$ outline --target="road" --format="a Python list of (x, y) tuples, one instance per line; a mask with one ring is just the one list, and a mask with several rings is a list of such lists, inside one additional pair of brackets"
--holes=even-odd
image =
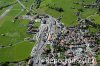
[(9, 13), (7, 12), (11, 12), (10, 11), (13, 7), (14, 6), (9, 6), (7, 10), (0, 16), (0, 20), (1, 19)]
[[(53, 43), (48, 41), (47, 39), (49, 34), (53, 36), (53, 33), (54, 35), (57, 31), (56, 30), (56, 26), (60, 26), (61, 22), (58, 22), (57, 19), (53, 18), (54, 17), (49, 16), (49, 18), (42, 18), (40, 28), (39, 26), (39, 31), (36, 35), (36, 38), (37, 42), (36, 46), (34, 46), (32, 50), (31, 55), (31, 56), (35, 57), (33, 59), (34, 63), (33, 66), (39, 65), (37, 66), (42, 66), (41, 61), (41, 57), (42, 51), (45, 46), (45, 45), (50, 44), (51, 46), (51, 48)], [(43, 24), (44, 19), (46, 22), (46, 24)], [(44, 29), (48, 28), (48, 30), (47, 31)], [(45, 40), (46, 40), (46, 42), (42, 41)], [(39, 62), (38, 63), (38, 64), (35, 63)], [(58, 32), (60, 31), (59, 29)], [(53, 39), (52, 38), (52, 40), (53, 40)], [(53, 49), (54, 48), (52, 48), (52, 49)]]
[(28, 13), (29, 11), (19, 0), (16, 0)]
[[(55, 35), (57, 35), (58, 32), (60, 32), (62, 29), (61, 27), (63, 27), (61, 26), (62, 23), (60, 22), (56, 19), (51, 16), (49, 16), (48, 18), (43, 18), (41, 19), (41, 24), (39, 28), (39, 32), (36, 34), (35, 38), (36, 38), (37, 42), (36, 42), (36, 46), (34, 46), (31, 53), (31, 55), (33, 57), (33, 61), (34, 61), (33, 66), (44, 66), (42, 65), (41, 60), (43, 58), (41, 56), (43, 49), (45, 47), (45, 45), (50, 44), (52, 49), (51, 49), (51, 53), (53, 51), (53, 48), (52, 45), (53, 45), (53, 42), (52, 41), (48, 41), (48, 37), (49, 35), (52, 35), (53, 38), (52, 38), (52, 40), (55, 38)], [(86, 47), (86, 51), (88, 51), (91, 52), (92, 54), (94, 54), (91, 50), (90, 47), (88, 46), (88, 43), (86, 43), (86, 45), (87, 47)], [(77, 55), (77, 57), (81, 57), (82, 56), (82, 54), (79, 54), (79, 56)], [(44, 21), (46, 21), (46, 24), (43, 24)], [(56, 29), (56, 27), (60, 27), (59, 29)], [(63, 29), (67, 27), (64, 27)], [(45, 29), (48, 28), (48, 30)], [(45, 40), (45, 42), (43, 40)], [(81, 52), (78, 52), (81, 53)], [(87, 54), (86, 54), (87, 57)], [(70, 65), (67, 65), (70, 66)], [(79, 51), (79, 50), (78, 51)], [(53, 54), (53, 53), (52, 53)], [(70, 63), (69, 64), (70, 64)]]

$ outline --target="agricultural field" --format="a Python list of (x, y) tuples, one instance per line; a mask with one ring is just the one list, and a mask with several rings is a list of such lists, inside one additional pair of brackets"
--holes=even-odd
[[(62, 18), (62, 22), (66, 25), (68, 26), (77, 24), (77, 20), (76, 22), (77, 17), (75, 16), (75, 12), (79, 11), (77, 10), (79, 9), (83, 9), (83, 13), (82, 11), (81, 16), (82, 18), (86, 18), (94, 14), (94, 12), (95, 14), (97, 9), (96, 8), (90, 9), (92, 8), (89, 9), (85, 8), (79, 4), (73, 4), (76, 2), (80, 2), (81, 4), (82, 0), (61, 0), (63, 1), (59, 0), (43, 0), (43, 1), (40, 6), (40, 9), (43, 9), (41, 10), (49, 14), (50, 14), (55, 17), (57, 18), (59, 16), (64, 16)], [(54, 7), (59, 7), (63, 8), (64, 12), (59, 12), (53, 9), (51, 9), (46, 5), (50, 4), (48, 5)], [(100, 24), (99, 20), (100, 16), (97, 14), (92, 17), (97, 21), (94, 22)], [(90, 1), (92, 0), (84, 0), (86, 4), (90, 4), (94, 2), (96, 1), (94, 0)]]
[[(1, 19), (0, 20), (0, 46), (6, 47), (4, 48), (0, 48), (0, 62), (9, 62), (7, 61), (11, 62), (16, 61), (20, 61), (26, 59), (30, 56), (31, 51), (34, 44), (35, 43), (31, 43), (27, 41), (24, 41), (24, 38), (28, 37), (32, 37), (32, 35), (30, 35), (26, 34), (27, 27), (29, 20), (22, 20), (24, 19), (18, 20), (14, 23), (13, 20), (15, 16), (20, 15), (25, 15), (26, 13), (26, 11), (23, 11), (23, 13), (21, 7), (18, 3), (13, 5), (11, 6), (13, 6), (11, 10)], [(10, 4), (16, 1), (14, 0), (9, 0), (11, 1), (7, 0), (0, 0), (0, 6), (7, 5), (5, 4)], [(4, 9), (0, 10), (0, 15), (2, 15), (8, 8), (9, 10), (9, 7), (5, 7), (7, 8), (2, 8)], [(32, 1), (29, 1), (31, 2), (25, 5), (27, 5), (27, 9), (32, 3)], [(25, 4), (27, 2), (23, 1), (21, 1)], [(8, 46), (11, 45), (15, 45), (11, 47)]]
[[(74, 14), (80, 9), (82, 9), (82, 11), (80, 15), (81, 15), (81, 18), (85, 19), (86, 18), (90, 18), (95, 20), (93, 22), (97, 24), (100, 24), (99, 20), (100, 21), (99, 17), (100, 18), (99, 14), (95, 14), (97, 13), (97, 9), (95, 8), (84, 8), (82, 5), (78, 4), (74, 4), (79, 2), (80, 3), (83, 1), (81, 0), (61, 0), (63, 1), (57, 0), (43, 0), (40, 6), (39, 10), (41, 10), (41, 12), (45, 12), (55, 17), (55, 18), (59, 18), (57, 17), (62, 16), (62, 19), (61, 20), (64, 24), (65, 25), (67, 26), (76, 25), (78, 24), (77, 20), (77, 16)], [(50, 6), (53, 7), (59, 7), (63, 8), (64, 11), (63, 12), (59, 12), (56, 10), (48, 7)], [(93, 1), (89, 0), (84, 0), (84, 3), (87, 4), (95, 3), (96, 0), (91, 0)], [(99, 30), (93, 27), (90, 27), (90, 31), (93, 32), (98, 32)], [(47, 5), (49, 4), (49, 6)], [(95, 30), (92, 30), (93, 29)]]
[(30, 43), (26, 41), (22, 41), (24, 42), (21, 42), (16, 45), (15, 46), (6, 48), (0, 49), (0, 62), (9, 62), (7, 61), (11, 62), (15, 61), (15, 62), (27, 59), (29, 56), (31, 50), (33, 46), (33, 43)]

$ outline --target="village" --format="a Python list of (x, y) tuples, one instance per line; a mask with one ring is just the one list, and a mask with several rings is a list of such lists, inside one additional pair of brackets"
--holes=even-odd
[[(44, 66), (46, 65), (48, 66), (48, 64), (52, 66), (53, 65), (60, 66), (64, 65), (65, 66), (79, 65), (83, 66), (84, 65), (97, 66), (97, 64), (95, 56), (95, 52), (99, 49), (100, 49), (100, 45), (98, 44), (96, 40), (99, 39), (100, 39), (100, 33), (93, 34), (89, 32), (90, 31), (86, 28), (91, 25), (84, 24), (83, 25), (84, 21), (81, 22), (76, 26), (65, 27), (63, 24), (64, 23), (59, 22), (59, 19), (56, 20), (55, 18), (53, 21), (53, 18), (48, 16), (49, 17), (43, 17), (41, 20), (41, 22), (42, 28), (39, 28), (39, 34), (35, 37), (39, 36), (38, 41), (41, 42), (35, 45), (39, 45), (34, 47), (38, 49), (34, 49), (34, 48), (33, 46), (32, 56), (34, 59), (34, 54), (35, 50), (37, 53), (35, 53), (37, 57), (35, 61), (31, 59), (29, 61), (29, 65), (31, 66), (31, 63), (34, 66), (33, 64), (39, 65), (38, 64), (42, 65), (41, 64), (41, 62)], [(58, 63), (57, 61), (55, 62), (54, 60), (50, 61), (47, 63), (48, 60), (46, 59), (60, 59), (60, 60)], [(63, 61), (65, 60), (67, 60), (65, 59), (75, 60), (71, 63)], [(52, 26), (47, 25), (49, 24), (48, 19), (52, 19), (51, 23), (54, 23), (50, 25)], [(80, 63), (75, 63), (76, 61), (80, 61), (79, 60), (83, 61)], [(38, 57), (40, 57), (41, 58), (37, 60)], [(54, 26), (56, 27), (52, 29), (51, 27), (55, 27)], [(37, 63), (32, 63), (32, 61), (35, 62)], [(46, 45), (48, 46), (49, 44), (49, 47), (46, 47)], [(90, 62), (86, 61), (89, 60)], [(49, 63), (52, 62), (51, 64)], [(42, 48), (41, 46), (42, 44)], [(39, 56), (38, 55), (39, 52)], [(41, 32), (42, 31), (44, 32)], [(61, 62), (62, 61), (64, 62)]]
[[(89, 17), (96, 15), (94, 14), (96, 14), (100, 15), (100, 0), (96, 0), (96, 2), (95, 3), (87, 4), (84, 3), (84, 0), (81, 1), (83, 2), (73, 2), (73, 4), (78, 4), (85, 8), (90, 9), (96, 8), (97, 10), (97, 12), (90, 16), (86, 18), (84, 18), (81, 16), (83, 11), (83, 9), (78, 9), (78, 11), (73, 14), (77, 17), (76, 22), (77, 20), (77, 25), (75, 25), (65, 26), (65, 25), (62, 21), (63, 16), (62, 15), (57, 18), (54, 17), (48, 14), (44, 13), (43, 14), (37, 13), (33, 13), (33, 10), (31, 9), (38, 8), (40, 4), (40, 0), (36, 0), (36, 2), (35, 2), (31, 5), (30, 9), (28, 9), (22, 4), (20, 0), (15, 0), (17, 1), (12, 4), (4, 6), (5, 7), (6, 7), (10, 6), (8, 10), (6, 10), (4, 14), (0, 18), (2, 19), (6, 14), (7, 13), (14, 7), (9, 5), (12, 5), (18, 3), (21, 5), (22, 9), (22, 11), (26, 11), (28, 12), (24, 15), (20, 15), (20, 13), (13, 18), (12, 23), (15, 24), (17, 23), (17, 20), (26, 19), (24, 20), (29, 20), (27, 25), (25, 25), (26, 29), (26, 30), (24, 33), (28, 34), (26, 35), (31, 35), (31, 37), (26, 37), (22, 40), (25, 41), (27, 41), (31, 43), (34, 43), (34, 45), (31, 52), (29, 57), (27, 59), (19, 61), (13, 62), (11, 62), (11, 64), (14, 64), (14, 66), (50, 66), (99, 66), (99, 65), (98, 61), (96, 57), (98, 55), (99, 57), (100, 53), (100, 30), (97, 32), (90, 32), (92, 31), (88, 28), (91, 27), (98, 29), (100, 28), (100, 24), (96, 24), (94, 21), (96, 20)], [(50, 6), (50, 4), (47, 4), (47, 7), (51, 9), (53, 9), (59, 12), (64, 12), (63, 8), (59, 7), (61, 8), (55, 6), (55, 7)], [(6, 46), (0, 45), (0, 49), (5, 48), (9, 48), (17, 45), (10, 44)], [(1, 36), (5, 37), (7, 35), (2, 33)], [(71, 9), (75, 9), (73, 6)], [(24, 1), (27, 2), (28, 2), (28, 0)], [(3, 9), (3, 7), (0, 8)], [(67, 19), (66, 22), (67, 24)], [(100, 63), (100, 60), (99, 61)]]

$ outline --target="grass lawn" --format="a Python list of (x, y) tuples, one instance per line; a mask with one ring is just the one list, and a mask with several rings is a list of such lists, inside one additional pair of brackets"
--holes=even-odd
[(91, 27), (89, 27), (90, 32), (97, 33), (95, 32), (99, 32), (100, 29), (95, 28)]
[[(26, 32), (28, 21), (29, 20), (18, 20), (14, 23), (12, 22), (15, 16), (17, 16), (21, 11), (20, 7), (21, 9), (21, 7), (18, 3), (14, 5), (14, 6), (8, 14), (2, 19), (1, 18), (0, 25), (0, 45), (8, 46), (6, 45), (11, 44), (15, 44), (19, 42), (25, 40), (23, 39), (32, 35), (27, 35)], [(26, 12), (25, 11), (21, 13), (21, 15), (25, 15)], [(1, 34), (5, 34), (7, 36), (1, 36)]]
[[(99, 65), (97, 66), (100, 66), (100, 55), (97, 55), (96, 58)], [(98, 51), (100, 54), (100, 49)]]
[(96, 14), (90, 18), (94, 18), (95, 19), (95, 23), (100, 24), (100, 15)]
[[(8, 48), (0, 48), (0, 62), (13, 61), (20, 61), (25, 59), (29, 57), (33, 46), (34, 44), (35, 43), (31, 43), (23, 40), (25, 39), (23, 38), (30, 37), (34, 37), (31, 35), (26, 34), (27, 25), (29, 21), (27, 20), (18, 20), (14, 23), (12, 22), (15, 16), (17, 16), (21, 11), (21, 7), (18, 3), (14, 5), (10, 12), (8, 12), (8, 13), (5, 17), (0, 20), (0, 40), (0, 45), (7, 46), (10, 44), (16, 45)], [(0, 6), (4, 4), (6, 2), (8, 4), (12, 2), (15, 2), (15, 0), (9, 0), (11, 1), (7, 0), (9, 1), (5, 0), (3, 0), (0, 2)], [(4, 8), (4, 9), (0, 11), (0, 15), (1, 14), (8, 8)], [(25, 15), (26, 11), (25, 11), (21, 13), (21, 15)], [(5, 34), (5, 36), (2, 36), (1, 34)], [(28, 4), (27, 4), (28, 6), (32, 4)], [(31, 3), (32, 3), (33, 0), (31, 0)]]
[[(82, 7), (81, 5), (77, 4), (73, 4), (73, 2), (81, 2), (81, 0), (43, 0), (43, 1), (40, 6), (40, 9), (43, 9), (41, 10), (55, 17), (57, 17), (63, 15), (62, 21), (65, 25), (69, 26), (70, 25), (76, 25), (77, 23), (76, 19), (78, 18), (75, 16), (75, 12), (77, 12), (77, 8), (78, 9), (82, 8), (83, 10), (82, 14), (80, 15), (84, 18), (85, 18), (95, 13), (96, 11), (96, 9), (87, 9)], [(64, 12), (60, 13), (54, 10), (47, 7), (47, 4), (50, 4), (52, 6), (62, 7), (64, 10)], [(90, 1), (92, 0), (85, 0), (86, 3), (89, 4), (93, 2), (95, 2), (95, 0)], [(99, 23), (100, 25), (100, 22), (96, 21), (95, 22), (95, 23)], [(100, 16), (97, 16), (99, 17), (94, 19), (96, 19), (100, 18)], [(76, 9), (71, 9), (74, 7)], [(54, 4), (55, 4), (55, 5), (54, 6)]]
[(7, 48), (0, 49), (0, 62), (4, 62), (9, 61), (9, 62), (16, 61), (20, 61), (25, 59), (29, 57), (31, 52), (31, 50), (34, 45), (34, 43), (26, 42), (28, 41), (24, 41), (20, 43), (15, 46), (14, 46)]
[[(76, 16), (74, 14), (73, 11), (76, 11), (76, 10), (71, 10), (71, 8), (73, 6), (73, 3), (72, 2), (73, 2), (73, 0), (62, 0), (61, 2), (60, 0), (49, 0), (49, 1), (46, 0), (41, 3), (40, 9), (44, 10), (47, 13), (55, 17), (57, 17), (63, 15), (62, 22), (64, 22), (65, 23), (65, 25), (71, 25), (71, 24), (76, 24)], [(45, 5), (50, 4), (50, 5), (56, 4), (56, 6), (58, 6), (58, 7), (63, 7), (64, 11), (63, 13), (60, 13), (52, 9), (50, 9)], [(63, 5), (62, 3), (64, 3)], [(66, 5), (66, 4), (68, 4)], [(68, 5), (68, 6), (67, 6)]]

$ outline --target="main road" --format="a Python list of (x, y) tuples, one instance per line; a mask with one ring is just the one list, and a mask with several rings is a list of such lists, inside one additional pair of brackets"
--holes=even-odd
[[(59, 22), (55, 19), (50, 16), (48, 17), (50, 18), (42, 18), (41, 20), (41, 24), (39, 28), (39, 31), (36, 35), (36, 37), (37, 41), (36, 46), (34, 46), (32, 50), (31, 55), (33, 58), (33, 62), (34, 60), (33, 66), (39, 65), (37, 66), (42, 66), (41, 61), (41, 56), (43, 49), (45, 46), (45, 45), (50, 44), (52, 48), (52, 44), (54, 43), (48, 41), (48, 36), (51, 35), (52, 35), (53, 38), (51, 39), (53, 40), (54, 37), (55, 39), (54, 34), (56, 34), (57, 30), (56, 32), (56, 28), (58, 25), (59, 27), (61, 23)], [(46, 23), (47, 24), (43, 24), (44, 20)], [(45, 29), (48, 28), (47, 30)], [(59, 30), (58, 31), (59, 33)], [(44, 40), (46, 41), (43, 41)]]

